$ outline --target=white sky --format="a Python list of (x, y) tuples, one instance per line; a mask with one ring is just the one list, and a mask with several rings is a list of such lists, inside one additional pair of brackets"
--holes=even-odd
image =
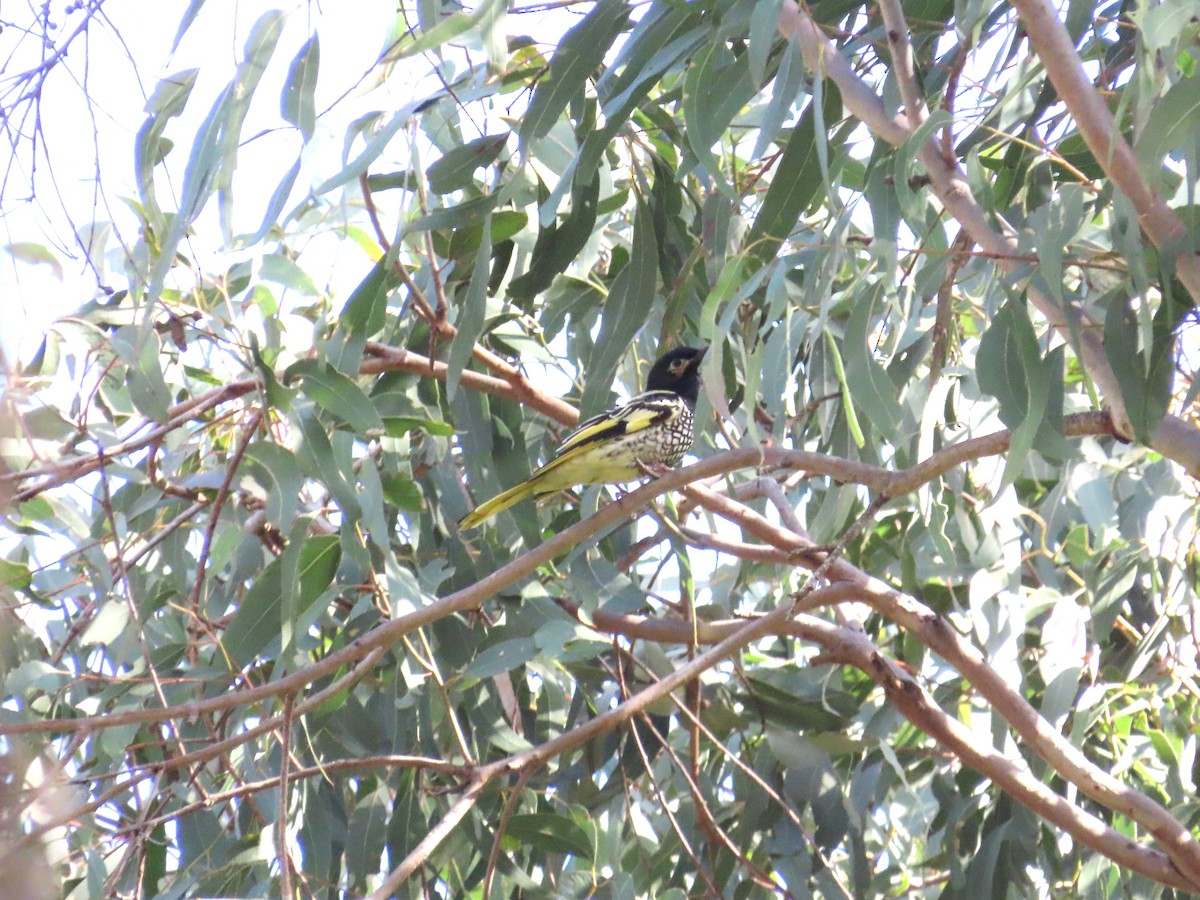
[[(27, 359), (48, 324), (94, 297), (97, 280), (83, 258), (72, 231), (94, 220), (114, 222), (122, 245), (136, 242), (138, 222), (122, 198), (136, 198), (133, 140), (146, 118), (145, 102), (162, 76), (197, 67), (201, 71), (184, 113), (168, 125), (166, 136), (178, 142), (166, 161), (172, 181), (157, 181), (164, 208), (171, 209), (198, 126), (234, 73), (251, 27), (265, 12), (282, 6), (265, 0), (206, 3), (172, 55), (170, 49), (187, 2), (106, 3), (47, 80), (41, 106), (43, 134), (31, 200), (28, 141), (20, 142), (12, 156), (13, 135), (6, 133), (0, 173), (9, 172), (0, 197), (0, 296), (4, 302), (0, 328), (0, 349)], [(304, 151), (305, 166), (291, 201), (294, 205), (304, 189), (338, 171), (346, 125), (365, 112), (393, 110), (434, 90), (403, 76), (377, 87), (370, 78), (355, 88), (385, 46), (396, 15), (394, 2), (350, 0), (321, 5), (303, 2), (281, 7), (288, 17), (271, 62), (258, 87), (245, 126), (235, 182), (235, 231), (256, 231), (269, 197), (299, 151), (302, 137), (279, 116), (279, 99), (290, 61), (313, 32), (320, 32), (320, 64), (316, 96), (319, 117), (316, 138)], [(42, 50), (38, 35), (7, 23), (0, 36), (4, 74), (0, 86), (0, 105), (12, 104), (15, 75), (39, 66)], [(370, 261), (360, 251), (351, 261), (330, 259), (327, 273), (309, 271), (318, 285), (343, 298), (365, 274)], [(551, 39), (577, 19), (577, 13), (556, 11), (508, 17), (501, 30)], [(189, 242), (185, 252), (220, 266), (214, 198), (197, 224), (199, 238)], [(3, 248), (27, 241), (49, 248), (56, 264), (21, 262)], [(73, 32), (83, 21), (83, 12), (64, 13), (65, 2), (51, 3), (58, 40)], [(126, 286), (118, 255), (112, 254), (103, 280), (116, 290)], [(35, 12), (31, 3), (17, 23), (27, 26)], [(450, 59), (463, 54), (447, 46)]]

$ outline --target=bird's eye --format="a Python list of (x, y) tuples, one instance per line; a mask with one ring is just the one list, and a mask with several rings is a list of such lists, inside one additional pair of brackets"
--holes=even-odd
[(683, 370), (686, 364), (681, 360), (676, 360), (671, 363), (669, 367), (672, 374), (679, 375)]

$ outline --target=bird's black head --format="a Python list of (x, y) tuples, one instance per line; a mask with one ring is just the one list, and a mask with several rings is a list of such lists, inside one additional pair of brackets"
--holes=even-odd
[(679, 347), (661, 356), (653, 365), (649, 373), (646, 387), (647, 391), (662, 390), (676, 393), (692, 406), (698, 399), (700, 385), (699, 366), (708, 348)]

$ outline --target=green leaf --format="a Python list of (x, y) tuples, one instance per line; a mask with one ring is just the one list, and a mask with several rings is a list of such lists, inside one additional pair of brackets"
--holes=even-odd
[(645, 322), (657, 287), (657, 252), (652, 215), (644, 203), (639, 200), (635, 218), (630, 260), (616, 276), (605, 304), (600, 330), (584, 371), (587, 379), (580, 405), (581, 418), (597, 414), (607, 406), (610, 388), (620, 360)]
[[(171, 220), (151, 269), (145, 295), (147, 304), (158, 299), (167, 274), (174, 264), (177, 249), (188, 229), (203, 210), (214, 191), (219, 190), (225, 195), (231, 184), (241, 137), (241, 127), (258, 83), (280, 35), (285, 18), (282, 12), (270, 11), (260, 17), (252, 28), (245, 46), (244, 57), (234, 77), (216, 101), (197, 131), (184, 172), (179, 210)], [(225, 202), (222, 219), (225, 233), (229, 232), (231, 204)]]
[(473, 13), (456, 12), (442, 19), (433, 27), (427, 30), (423, 29), (411, 40), (403, 41), (391, 48), (385, 56), (385, 62), (392, 63), (434, 50), (474, 29), (482, 33), (488, 31), (503, 15), (507, 8), (507, 0), (484, 0)]
[(515, 814), (509, 820), (504, 836), (544, 852), (568, 853), (583, 859), (593, 859), (593, 846), (587, 834), (573, 819), (558, 815), (537, 813), (539, 814)]
[(273, 54), (287, 17), (281, 11), (273, 10), (263, 14), (252, 27), (244, 48), (244, 56), (222, 102), (223, 110), (219, 130), (220, 160), (213, 174), (214, 186), (220, 195), (223, 231), (227, 235), (231, 234), (230, 222), (233, 198), (231, 191), (233, 177), (242, 140), (242, 128), (261, 78)]
[(1104, 343), (1105, 353), (1116, 377), (1135, 436), (1141, 443), (1150, 443), (1153, 433), (1168, 411), (1174, 375), (1174, 304), (1164, 298), (1154, 317), (1152, 344), (1148, 351), (1139, 345), (1138, 320), (1126, 296), (1115, 292), (1110, 301), (1104, 323)]
[(32, 580), (28, 565), (0, 558), (0, 587), (16, 590), (25, 590), (29, 588)]
[(349, 871), (355, 873), (376, 872), (379, 868), (387, 834), (388, 815), (392, 805), (389, 793), (385, 786), (381, 785), (360, 798), (349, 817), (346, 848), (346, 864)]
[(378, 261), (351, 295), (338, 319), (337, 329), (358, 341), (358, 355), (353, 361), (339, 360), (338, 368), (345, 373), (356, 372), (361, 355), (361, 345), (366, 339), (379, 333), (385, 325), (388, 296), (401, 281), (389, 256)]
[(264, 279), (294, 290), (305, 296), (317, 296), (319, 291), (309, 275), (291, 258), (282, 254), (270, 254), (262, 258), (261, 262), (260, 275)]
[[(659, 83), (663, 75), (673, 68), (684, 66), (689, 55), (711, 38), (711, 30), (704, 22), (702, 8), (696, 4), (655, 4), (635, 26), (616, 61), (597, 81), (596, 88), (605, 118), (604, 126), (587, 132), (577, 156), (574, 179), (583, 183), (590, 182), (602, 158), (619, 132), (626, 127), (631, 115)], [(552, 205), (557, 210), (558, 194), (556, 189)]]
[(537, 85), (519, 130), (521, 148), (528, 148), (530, 143), (547, 135), (572, 99), (582, 94), (586, 80), (596, 71), (614, 41), (626, 26), (631, 10), (625, 0), (599, 0), (585, 18), (563, 36), (551, 61), (548, 74)]
[(337, 535), (313, 535), (304, 540), (300, 552), (298, 577), (299, 595), (298, 612), (303, 614), (309, 606), (321, 596), (332, 583), (341, 561), (341, 544)]
[(480, 226), (486, 218), (497, 206), (503, 197), (500, 191), (485, 196), (465, 201), (456, 205), (433, 211), (418, 217), (404, 226), (403, 231), (404, 235), (449, 228), (459, 229)]
[(14, 259), (27, 263), (37, 265), (46, 265), (57, 280), (61, 282), (63, 278), (63, 268), (55, 255), (45, 246), (36, 242), (18, 241), (6, 245), (6, 249)]
[[(784, 123), (790, 116), (793, 105), (802, 92), (806, 72), (797, 43), (788, 42), (774, 80), (771, 100), (762, 119), (751, 157), (757, 159), (761, 158), (775, 139)], [(825, 92), (824, 101), (828, 103), (830, 92)], [(760, 83), (760, 79), (754, 77), (754, 83)], [(828, 123), (830, 119), (826, 117), (824, 122)]]
[(316, 359), (304, 359), (292, 364), (285, 372), (282, 380), (285, 385), (290, 384), (297, 378), (301, 378), (303, 393), (328, 412), (345, 422), (358, 434), (372, 436), (383, 434), (385, 430), (384, 422), (371, 400), (359, 385), (347, 376)]
[(359, 500), (363, 513), (360, 521), (364, 535), (383, 551), (390, 549), (388, 539), (391, 532), (389, 528), (384, 509), (385, 494), (379, 470), (374, 458), (368, 455), (360, 460), (358, 479), (360, 485)]
[(427, 834), (429, 827), (429, 821), (422, 808), (423, 791), (418, 781), (418, 770), (410, 770), (400, 775), (400, 788), (395, 791), (393, 805), (386, 832), (386, 846), (391, 859), (403, 859)]
[(842, 408), (845, 415), (848, 430), (857, 447), (862, 448), (865, 444), (865, 438), (856, 411), (855, 396), (848, 381), (843, 359), (836, 340), (830, 332), (825, 331), (825, 343), (840, 391)]
[(179, 46), (180, 42), (203, 7), (205, 0), (190, 0), (188, 7), (181, 19), (171, 45), (170, 55), (173, 56)]
[(1042, 363), (1035, 333), (1024, 304), (1011, 300), (995, 314), (990, 327), (981, 339), (976, 364), (980, 388), (998, 399), (1000, 406), (1000, 417), (1012, 433), (1002, 484), (1012, 484), (1020, 474), (1046, 415), (1050, 391), (1050, 373)]
[[(823, 180), (816, 158), (816, 120), (814, 103), (810, 103), (793, 129), (783, 154), (778, 163), (765, 197), (744, 244), (757, 258), (765, 262), (773, 258), (781, 242), (789, 236), (803, 212), (823, 188)], [(824, 101), (826, 121), (830, 121), (840, 107), (840, 96), (832, 85), (826, 84)]]
[(576, 184), (572, 189), (571, 210), (561, 223), (552, 221), (540, 230), (531, 257), (529, 269), (510, 283), (507, 294), (517, 302), (528, 301), (548, 288), (556, 277), (569, 267), (593, 235), (597, 218), (597, 204), (600, 188), (600, 179), (598, 175), (585, 185)]
[[(271, 561), (243, 596), (234, 615), (225, 630), (222, 646), (234, 668), (240, 669), (281, 639), (281, 619), (284, 609), (284, 557)], [(295, 560), (296, 569), (286, 581), (298, 587), (298, 597), (289, 596), (289, 605), (297, 614), (307, 609), (329, 587), (337, 570), (341, 555), (339, 537), (332, 535), (319, 535), (305, 539)], [(307, 523), (299, 522), (299, 528), (307, 528)]]
[(281, 116), (299, 129), (306, 143), (313, 137), (316, 121), (315, 94), (320, 58), (319, 35), (315, 33), (304, 44), (291, 62), (281, 99)]
[(455, 324), (457, 329), (447, 361), (446, 389), (447, 399), (452, 401), (464, 369), (471, 360), (475, 345), (485, 326), (492, 249), (491, 232), (491, 214), (485, 218), (481, 233), (481, 242), (477, 250), (471, 279), (459, 310)]
[(424, 498), (420, 488), (412, 478), (402, 473), (392, 473), (380, 472), (380, 478), (384, 499), (389, 503), (401, 510), (414, 511), (419, 511), (424, 508)]
[(290, 408), (296, 392), (285, 387), (277, 378), (273, 369), (262, 355), (256, 333), (250, 331), (248, 343), (251, 356), (255, 370), (264, 389), (268, 400), (274, 409), (281, 412), (287, 412)]
[[(748, 37), (748, 54), (751, 76), (755, 84), (763, 84), (766, 78), (767, 63), (775, 42), (778, 38), (778, 24), (782, 0), (760, 0), (755, 3), (751, 16)], [(789, 42), (789, 48), (795, 46), (794, 42)]]
[(1022, 230), (1021, 249), (1036, 255), (1039, 260), (1039, 267), (1035, 277), (1037, 285), (1060, 304), (1064, 302), (1063, 284), (1064, 280), (1063, 261), (1065, 248), (1071, 245), (1091, 212), (1085, 211), (1084, 192), (1080, 185), (1063, 185), (1055, 197), (1029, 215)]
[(156, 198), (153, 169), (164, 158), (171, 147), (170, 142), (163, 139), (163, 134), (170, 119), (178, 115), (183, 111), (199, 72), (197, 68), (172, 74), (159, 81), (146, 105), (146, 110), (150, 114), (139, 130), (134, 142), (134, 165), (140, 198), (150, 225), (156, 228), (161, 214)]
[(845, 328), (844, 356), (846, 387), (853, 392), (854, 405), (864, 412), (874, 427), (878, 436), (889, 441), (894, 440), (901, 425), (903, 414), (893, 383), (872, 350), (871, 343), (875, 337), (875, 323), (884, 312), (884, 286), (880, 283), (873, 286), (855, 301)]
[(251, 661), (273, 641), (280, 638), (279, 622), (282, 597), (282, 559), (271, 561), (241, 598), (236, 612), (226, 628), (221, 645), (232, 670), (239, 670)]
[(598, 307), (603, 302), (604, 292), (593, 283), (566, 275), (560, 275), (555, 278), (544, 294), (540, 324), (547, 342), (552, 341), (562, 330), (568, 318), (577, 312), (584, 313)]
[(370, 131), (370, 137), (362, 151), (336, 174), (328, 178), (313, 189), (313, 196), (320, 197), (354, 180), (367, 171), (371, 164), (380, 156), (395, 137), (410, 123), (415, 112), (424, 101), (414, 100), (395, 112), (383, 127)]
[[(924, 211), (927, 204), (927, 192), (915, 190), (910, 179), (918, 168), (918, 157), (937, 131), (951, 125), (954, 120), (945, 109), (935, 109), (904, 143), (896, 149), (893, 160), (894, 168), (891, 183), (896, 193), (899, 204), (909, 222), (916, 228), (924, 219)], [(828, 79), (821, 83), (827, 85)]]
[(293, 417), (300, 439), (295, 452), (303, 470), (312, 477), (320, 478), (338, 502), (346, 516), (351, 520), (357, 520), (361, 514), (354, 482), (353, 463), (348, 451), (343, 454), (336, 453), (329, 434), (317, 417), (312, 407), (306, 403), (293, 409)]
[(757, 90), (750, 76), (749, 60), (746, 54), (735, 56), (726, 46), (724, 41), (711, 41), (698, 52), (687, 71), (682, 102), (688, 145), (709, 175), (724, 192), (732, 193), (732, 189), (712, 150), (713, 145), (719, 142), (733, 118), (754, 95)]
[(268, 201), (259, 229), (251, 235), (238, 236), (237, 244), (244, 246), (248, 246), (256, 244), (276, 225), (279, 217), (293, 190), (301, 168), (301, 161), (298, 157), (288, 171), (284, 173)]
[(1200, 126), (1200, 78), (1194, 77), (1181, 79), (1171, 86), (1153, 108), (1144, 128), (1140, 129), (1136, 150), (1142, 174), (1153, 182), (1159, 181), (1161, 168), (1165, 157), (1185, 147), (1193, 160), (1196, 149), (1196, 136)]
[(528, 225), (529, 217), (526, 212), (515, 210), (498, 210), (491, 215), (490, 237), (492, 244), (497, 244), (512, 238), (521, 232)]
[(389, 436), (399, 437), (414, 429), (438, 436), (448, 436), (454, 434), (454, 427), (446, 422), (429, 419), (426, 414), (427, 410), (408, 393), (411, 376), (398, 372), (387, 374), (375, 383), (370, 399), (384, 420)]
[(168, 411), (171, 401), (171, 395), (164, 378), (161, 366), (158, 335), (152, 332), (143, 334), (135, 326), (129, 325), (119, 329), (111, 337), (111, 344), (127, 367), (125, 378), (130, 397), (139, 411), (156, 422), (165, 423), (169, 420)]
[(488, 678), (511, 670), (526, 663), (538, 654), (538, 646), (533, 637), (522, 637), (499, 641), (486, 648), (477, 655), (463, 673), (463, 678)]
[(299, 503), (299, 496), (303, 483), (303, 476), (295, 456), (291, 451), (275, 443), (264, 441), (257, 441), (248, 446), (245, 453), (245, 460), (252, 464), (251, 469), (255, 476), (268, 490), (265, 510), (268, 520), (284, 531), (288, 529)]
[(401, 416), (384, 416), (385, 433), (392, 437), (400, 437), (413, 430), (419, 430), (431, 435), (446, 437), (453, 435), (455, 431), (454, 426), (448, 423), (432, 420)]
[(429, 189), (433, 193), (444, 194), (467, 187), (472, 183), (474, 173), (478, 168), (490, 165), (499, 155), (507, 143), (509, 132), (495, 135), (488, 135), (449, 150), (426, 170)]

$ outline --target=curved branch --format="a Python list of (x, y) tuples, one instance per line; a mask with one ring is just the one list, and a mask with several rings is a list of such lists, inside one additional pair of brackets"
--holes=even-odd
[(904, 18), (901, 0), (880, 0), (880, 10), (886, 28), (888, 43), (907, 117), (911, 128), (918, 128), (928, 117), (928, 110), (918, 84), (915, 70), (914, 55), (907, 25)]
[[(1163, 852), (1135, 843), (1088, 812), (1074, 805), (1043, 784), (1027, 767), (1021, 766), (997, 751), (983, 747), (975, 734), (940, 708), (917, 679), (882, 653), (862, 632), (803, 614), (778, 626), (774, 633), (791, 635), (817, 644), (840, 662), (860, 669), (884, 689), (890, 703), (917, 727), (1042, 818), (1057, 825), (1081, 843), (1124, 866), (1163, 883), (1192, 892), (1198, 885), (1183, 877)], [(599, 612), (592, 617), (596, 628), (608, 633), (657, 642), (687, 643), (697, 638), (701, 643), (713, 643), (739, 629), (742, 620), (709, 621), (693, 635), (691, 623)]]
[[(796, 0), (783, 0), (778, 27), (783, 36), (797, 40), (806, 63), (812, 71), (828, 76), (837, 85), (846, 106), (878, 137), (898, 147), (913, 138), (905, 117), (888, 115), (879, 96), (863, 82)], [(1009, 257), (1020, 251), (1014, 230), (1000, 219), (1001, 232), (994, 229), (988, 216), (973, 197), (966, 177), (955, 159), (944, 156), (936, 141), (931, 138), (919, 150), (919, 156), (929, 176), (930, 186), (948, 213), (958, 220), (972, 240), (985, 250), (997, 255), (997, 263), (1004, 272), (1016, 272), (1017, 266)], [(1107, 360), (1097, 325), (1077, 301), (1060, 304), (1030, 283), (1027, 292), (1030, 299), (1051, 324), (1077, 347), (1082, 362), (1110, 406), (1117, 433), (1129, 438), (1133, 432), (1117, 379)], [(1200, 432), (1174, 416), (1166, 416), (1154, 432), (1150, 446), (1184, 467), (1194, 477), (1200, 478)]]
[(1087, 146), (1110, 180), (1130, 201), (1136, 210), (1143, 231), (1157, 247), (1173, 254), (1177, 275), (1191, 295), (1195, 304), (1200, 304), (1200, 259), (1191, 247), (1187, 228), (1169, 206), (1141, 177), (1137, 157), (1120, 132), (1106, 102), (1088, 78), (1074, 44), (1056, 12), (1046, 0), (1011, 0), (1025, 26), (1025, 34), (1058, 95), (1070, 112)]
[[(160, 442), (171, 432), (223, 404), (257, 390), (258, 382), (254, 379), (240, 379), (174, 406), (168, 412), (168, 420), (139, 437), (132, 436), (101, 453), (69, 459), (53, 465), (0, 474), (0, 488), (36, 478), (40, 480), (15, 492), (13, 500), (23, 502), (45, 491), (68, 483), (99, 468), (112, 459), (133, 453)], [(578, 411), (565, 401), (536, 390), (518, 371), (503, 363), (516, 377), (508, 379), (497, 378), (469, 370), (463, 372), (459, 383), (465, 387), (525, 404), (568, 428), (578, 424)], [(360, 363), (359, 374), (370, 375), (391, 371), (404, 371), (445, 381), (447, 374), (447, 365), (405, 349), (371, 341), (366, 344), (365, 351), (371, 358)], [(154, 423), (143, 420), (132, 430), (134, 435)]]
[[(317, 679), (361, 658), (373, 649), (391, 646), (405, 635), (436, 620), (472, 608), (567, 551), (645, 508), (653, 499), (665, 493), (686, 488), (685, 493), (715, 511), (718, 500), (731, 504), (724, 511), (738, 509), (757, 517), (750, 509), (697, 486), (693, 482), (753, 466), (786, 467), (829, 476), (840, 482), (863, 484), (890, 498), (901, 494), (900, 485), (910, 491), (963, 461), (1002, 452), (1008, 445), (1007, 430), (945, 448), (911, 469), (898, 472), (832, 456), (780, 448), (742, 448), (723, 452), (667, 473), (599, 510), (596, 514), (563, 531), (472, 585), (381, 625), (337, 651), (274, 682), (171, 707), (134, 710), (91, 717), (0, 724), (0, 735), (75, 731), (159, 721), (177, 717), (191, 718), (207, 713), (238, 707), (300, 691)], [(758, 517), (775, 538), (763, 538), (792, 553), (812, 553), (811, 544)], [(1071, 434), (1106, 433), (1101, 419), (1088, 415), (1072, 419)], [(750, 519), (739, 523), (761, 538)], [(913, 472), (919, 468), (925, 481), (915, 482)]]
[[(1028, 747), (1085, 794), (1110, 809), (1118, 810), (1147, 829), (1159, 842), (1181, 872), (1200, 890), (1200, 844), (1181, 823), (1152, 798), (1130, 787), (1091, 762), (1082, 751), (1052, 728), (1013, 685), (991, 667), (981, 652), (962, 639), (944, 618), (911, 596), (894, 589), (840, 558), (829, 568), (829, 580), (857, 586), (863, 602), (916, 637), (962, 675), (1014, 729)], [(778, 549), (795, 555), (797, 561), (809, 568), (812, 564), (800, 554), (813, 549), (811, 543), (728, 498), (692, 484), (685, 491), (705, 507)]]

